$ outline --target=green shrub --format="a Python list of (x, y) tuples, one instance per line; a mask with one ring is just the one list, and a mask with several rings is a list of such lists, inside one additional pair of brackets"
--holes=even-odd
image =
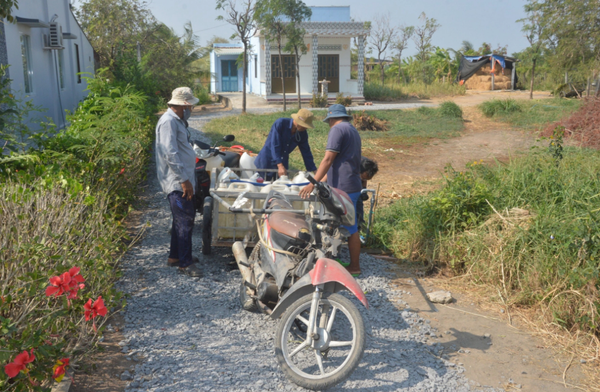
[(401, 88), (398, 86), (391, 86), (383, 85), (375, 83), (364, 83), (364, 96), (366, 100), (387, 101), (406, 99), (407, 95), (403, 93)]
[[(145, 116), (149, 111), (145, 97), (126, 86), (120, 87), (108, 82), (103, 70), (99, 70), (97, 78), (88, 79), (89, 95), (68, 118), (72, 126), (56, 134), (40, 134), (34, 137), (42, 148), (31, 147), (24, 153), (14, 152), (0, 158), (0, 283), (0, 364), (4, 366), (14, 361), (17, 355), (33, 350), (34, 361), (10, 380), (5, 371), (0, 371), (0, 390), (7, 388), (12, 391), (45, 390), (52, 381), (53, 369), (62, 358), (78, 359), (102, 332), (105, 318), (86, 320), (84, 304), (100, 303), (102, 296), (107, 309), (123, 306), (123, 296), (112, 287), (119, 275), (116, 266), (129, 241), (121, 221), (127, 212), (146, 170), (155, 121)], [(57, 281), (78, 272), (85, 281), (70, 287), (68, 292), (50, 296), (46, 290), (58, 285)]]
[(523, 111), (523, 104), (513, 99), (503, 99), (505, 100), (498, 99), (494, 99), (484, 102), (478, 106), (479, 108), (485, 116), (489, 117)]
[(352, 99), (350, 95), (346, 96), (345, 97), (343, 93), (338, 93), (336, 97), (336, 99), (335, 103), (343, 105), (347, 107), (352, 105)]
[(208, 104), (212, 103), (212, 99), (208, 89), (207, 89), (200, 85), (196, 85), (194, 89), (194, 94), (199, 100), (198, 105), (201, 105)]
[(327, 97), (320, 94), (313, 94), (313, 95), (310, 102), (309, 103), (311, 107), (316, 108), (320, 108), (327, 107), (328, 101)]
[(445, 101), (440, 104), (439, 109), (438, 109), (441, 115), (445, 117), (449, 117), (462, 118), (463, 114), (462, 110), (457, 104), (452, 101)]

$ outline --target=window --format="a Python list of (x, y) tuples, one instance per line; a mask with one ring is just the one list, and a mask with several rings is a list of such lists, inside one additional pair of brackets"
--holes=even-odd
[(64, 83), (64, 57), (63, 50), (57, 50), (58, 60), (58, 64), (59, 78), (60, 88), (63, 89), (65, 88)]
[(31, 56), (31, 52), (30, 37), (27, 35), (21, 35), (21, 46), (23, 67), (24, 79), (25, 93), (33, 93), (33, 74)]
[(257, 78), (258, 77), (257, 66), (257, 56), (254, 56), (254, 69), (255, 73), (254, 71), (255, 76), (253, 77)]
[(77, 83), (80, 84), (82, 80), (81, 75), (80, 57), (79, 54), (79, 48), (77, 44), (74, 44), (75, 46), (76, 61), (77, 69)]

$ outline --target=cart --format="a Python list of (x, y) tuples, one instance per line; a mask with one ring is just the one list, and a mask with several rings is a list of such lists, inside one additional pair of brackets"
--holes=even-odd
[[(234, 190), (228, 188), (220, 188), (217, 180), (222, 168), (214, 168), (211, 172), (210, 196), (205, 197), (202, 214), (202, 254), (210, 255), (213, 247), (231, 247), (235, 241), (243, 241), (245, 246), (255, 247), (257, 236), (255, 222), (250, 213), (263, 214), (263, 208), (268, 192), (247, 191), (242, 188)], [(314, 195), (307, 199), (302, 199), (298, 194), (285, 194), (294, 208), (293, 212), (306, 214), (310, 211), (318, 211), (321, 206)], [(377, 203), (377, 192), (372, 189), (362, 189), (363, 194), (371, 193), (371, 200), (368, 214), (365, 218), (366, 232), (365, 237), (361, 236), (361, 243), (366, 243), (369, 237), (374, 207)], [(248, 201), (243, 208), (232, 207), (236, 200), (243, 192)], [(277, 172), (277, 169), (261, 169), (261, 172)], [(231, 170), (238, 173), (245, 169), (232, 168)]]
[[(206, 255), (211, 254), (212, 247), (231, 247), (235, 241), (243, 241), (245, 245), (252, 247), (256, 244), (257, 239), (255, 223), (250, 214), (251, 212), (259, 214), (263, 212), (263, 206), (268, 193), (262, 192), (245, 190), (243, 185), (233, 190), (228, 187), (219, 187), (218, 178), (222, 168), (214, 168), (211, 172), (210, 196), (205, 197), (202, 214), (202, 253)], [(318, 211), (320, 204), (313, 195), (308, 199), (302, 199), (298, 194), (285, 194), (294, 207), (293, 212), (305, 214), (312, 208)], [(233, 204), (242, 193), (249, 201), (241, 208), (234, 208)], [(277, 170), (267, 169), (261, 169), (261, 172), (277, 172)], [(245, 169), (232, 168), (231, 170), (238, 173)], [(237, 184), (246, 184), (244, 181)]]

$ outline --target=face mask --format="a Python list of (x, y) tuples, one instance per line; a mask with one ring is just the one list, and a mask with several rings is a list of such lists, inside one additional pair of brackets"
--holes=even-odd
[(190, 108), (186, 108), (185, 110), (184, 108), (183, 115), (183, 119), (187, 121), (191, 115), (191, 110)]

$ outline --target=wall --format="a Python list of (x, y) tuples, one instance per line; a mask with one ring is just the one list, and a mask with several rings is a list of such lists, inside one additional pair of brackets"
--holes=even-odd
[[(58, 50), (49, 50), (43, 49), (43, 35), (48, 33), (48, 28), (31, 27), (20, 24), (4, 22), (5, 27), (7, 55), (10, 66), (10, 75), (13, 81), (11, 87), (22, 99), (31, 100), (34, 105), (44, 108), (45, 112), (32, 114), (29, 120), (32, 127), (35, 120), (50, 117), (59, 128), (65, 127), (65, 110), (74, 111), (79, 102), (87, 96), (87, 85), (86, 80), (77, 76), (77, 62), (75, 52), (75, 44), (79, 47), (80, 68), (82, 72), (95, 73), (93, 49), (77, 22), (69, 6), (68, 0), (19, 0), (19, 9), (13, 9), (13, 15), (30, 19), (38, 19), (42, 22), (48, 23), (55, 14), (59, 17), (55, 21), (61, 24), (63, 33), (68, 32), (75, 35), (77, 39), (63, 39), (63, 88), (60, 87), (58, 68)], [(24, 75), (20, 39), (21, 35), (29, 35), (31, 44), (32, 82), (33, 92), (25, 94)]]

